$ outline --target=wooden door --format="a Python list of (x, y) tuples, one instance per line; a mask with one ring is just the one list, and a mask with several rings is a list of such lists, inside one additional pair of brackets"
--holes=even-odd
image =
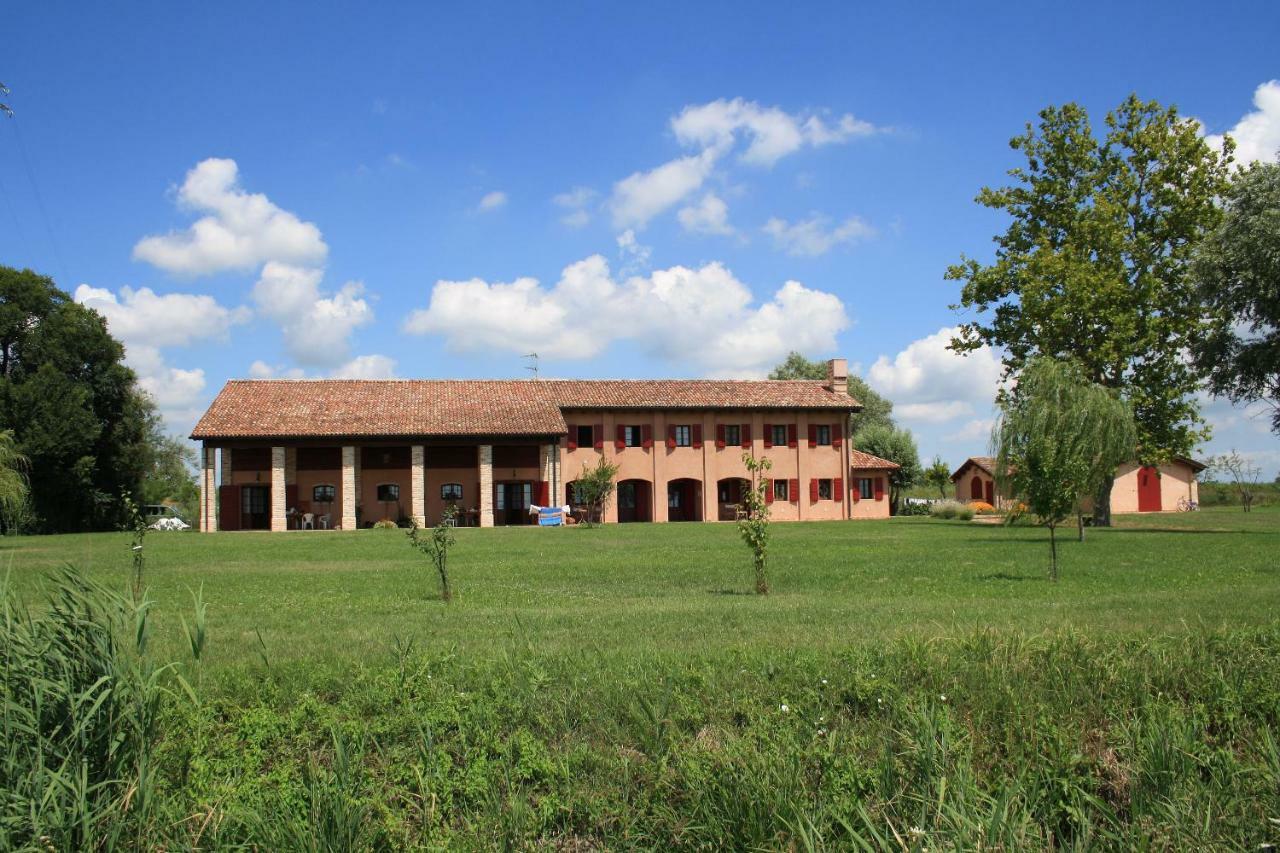
[(981, 477), (975, 474), (972, 479), (971, 483), (970, 496), (971, 500), (979, 501), (983, 499), (984, 490), (983, 489), (983, 483)]
[(240, 487), (232, 484), (223, 484), (219, 490), (220, 504), (218, 525), (220, 530), (232, 531), (241, 529)]
[(1160, 474), (1157, 468), (1150, 466), (1144, 466), (1138, 470), (1138, 512), (1157, 512), (1162, 510)]
[(985, 502), (994, 506), (995, 503), (994, 498), (994, 486), (993, 481), (987, 481), (985, 484)]

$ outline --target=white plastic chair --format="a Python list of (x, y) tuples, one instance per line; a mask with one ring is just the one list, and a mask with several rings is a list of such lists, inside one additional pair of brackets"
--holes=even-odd
[(321, 529), (328, 530), (330, 527), (330, 517), (327, 513), (318, 517), (318, 519)]
[(309, 512), (302, 515), (302, 529), (315, 529), (315, 515)]

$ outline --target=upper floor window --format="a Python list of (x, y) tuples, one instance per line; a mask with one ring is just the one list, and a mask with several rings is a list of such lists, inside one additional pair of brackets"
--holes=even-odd
[(643, 446), (643, 431), (641, 425), (628, 425), (624, 427), (624, 445), (627, 447), (639, 447)]
[(336, 489), (334, 485), (324, 484), (314, 486), (313, 491), (312, 499), (314, 503), (332, 503), (336, 498)]
[(446, 483), (441, 486), (441, 498), (445, 500), (461, 500), (463, 496), (463, 489), (461, 483)]
[(724, 426), (724, 442), (726, 446), (733, 447), (738, 447), (741, 443), (741, 429), (740, 425), (734, 424)]
[(692, 431), (690, 425), (678, 425), (674, 427), (675, 443), (677, 447), (688, 447), (692, 445)]
[(816, 444), (819, 446), (831, 446), (831, 429), (830, 425), (823, 424), (816, 427)]
[(789, 500), (788, 485), (788, 480), (784, 479), (775, 479), (772, 484), (773, 486), (774, 500), (785, 502)]
[(788, 443), (788, 427), (784, 424), (775, 424), (771, 426), (772, 434), (772, 445), (776, 447), (785, 447)]
[(379, 484), (377, 487), (377, 501), (382, 502), (390, 502), (399, 500), (400, 493), (399, 484), (390, 483), (388, 484)]
[(576, 443), (578, 447), (588, 448), (592, 447), (594, 442), (593, 427), (589, 425), (580, 425), (576, 427)]

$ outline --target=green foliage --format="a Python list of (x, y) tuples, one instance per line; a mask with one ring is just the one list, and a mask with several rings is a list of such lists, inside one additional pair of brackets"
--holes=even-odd
[(1022, 502), (1050, 531), (1052, 579), (1057, 580), (1056, 526), (1071, 515), (1079, 513), (1083, 500), (1097, 493), (1102, 483), (1112, 477), (1118, 464), (1133, 457), (1136, 431), (1130, 407), (1107, 389), (1087, 380), (1077, 365), (1039, 357), (1025, 364), (1015, 393), (1005, 399), (993, 435), (996, 454), (996, 482), (999, 493)]
[[(851, 432), (855, 433), (864, 428), (872, 426), (896, 427), (892, 417), (893, 403), (876, 392), (860, 377), (850, 373), (847, 383), (848, 393), (862, 404), (862, 411), (855, 413), (851, 416)], [(826, 366), (824, 362), (809, 360), (799, 353), (792, 350), (785, 360), (771, 371), (767, 378), (777, 380), (795, 380), (800, 379), (821, 380), (826, 378)]]
[(145, 565), (145, 539), (149, 529), (146, 518), (140, 513), (137, 506), (127, 493), (121, 495), (122, 512), (125, 520), (122, 527), (131, 534), (132, 575), (131, 586), (135, 603), (142, 599)]
[(445, 508), (439, 523), (430, 529), (429, 535), (423, 535), (416, 519), (412, 519), (411, 525), (407, 533), (412, 546), (424, 554), (436, 569), (439, 577), (441, 589), (441, 598), (446, 604), (454, 600), (448, 572), (448, 552), (456, 543), (455, 531), (457, 514), (457, 506), (450, 505)]
[(574, 483), (577, 496), (587, 508), (585, 522), (588, 527), (593, 527), (603, 519), (608, 504), (616, 488), (615, 478), (619, 469), (617, 465), (601, 457), (593, 468), (584, 462), (582, 470)]
[(181, 438), (165, 435), (157, 428), (150, 437), (150, 454), (149, 464), (141, 485), (141, 501), (146, 504), (161, 504), (167, 501), (177, 502), (183, 520), (194, 525), (199, 515), (199, 489), (196, 474), (198, 459), (195, 449)]
[(901, 467), (888, 473), (890, 489), (890, 509), (892, 514), (897, 514), (903, 492), (921, 481), (923, 473), (916, 444), (910, 431), (881, 425), (873, 425), (854, 432), (851, 442), (854, 448), (895, 463)]
[(17, 449), (12, 431), (2, 430), (0, 434), (0, 533), (20, 528), (28, 503), (29, 484), (27, 479), (28, 459)]
[(1217, 320), (1192, 346), (1199, 368), (1208, 378), (1211, 391), (1236, 403), (1263, 401), (1272, 407), (1272, 431), (1280, 434), (1280, 163), (1255, 163), (1236, 174), (1224, 199), (1225, 213), (1221, 224), (1200, 244), (1192, 271), (1202, 299)]
[(743, 463), (750, 475), (751, 485), (742, 496), (736, 521), (740, 535), (752, 553), (755, 592), (760, 595), (768, 594), (769, 589), (766, 571), (770, 533), (770, 510), (767, 500), (767, 489), (771, 488), (771, 482), (767, 475), (773, 464), (768, 458), (756, 458), (749, 452), (742, 455)]
[(0, 428), (13, 431), (17, 448), (30, 462), (30, 507), (41, 531), (64, 531), (111, 528), (120, 520), (120, 493), (138, 494), (151, 457), (151, 440), (157, 429), (153, 404), (138, 390), (133, 372), (123, 364), (123, 347), (107, 333), (105, 320), (95, 312), (76, 303), (49, 279), (33, 272), (0, 266)]
[(1233, 489), (1244, 512), (1250, 512), (1260, 491), (1261, 468), (1249, 458), (1242, 455), (1233, 449), (1230, 453), (1219, 455), (1208, 460), (1209, 470), (1226, 476)]
[(975, 508), (966, 503), (953, 500), (942, 500), (929, 505), (929, 516), (946, 520), (955, 519), (966, 521), (972, 520), (976, 513)]
[[(1188, 273), (1196, 244), (1219, 223), (1217, 199), (1226, 191), (1231, 142), (1222, 157), (1204, 142), (1197, 122), (1183, 119), (1175, 110), (1131, 96), (1106, 117), (1107, 134), (1097, 139), (1084, 109), (1076, 104), (1043, 109), (1039, 123), (1009, 143), (1025, 156), (1025, 165), (1012, 169), (1013, 186), (983, 189), (976, 200), (985, 207), (1006, 212), (1012, 219), (1007, 230), (996, 237), (996, 258), (988, 265), (967, 257), (948, 269), (946, 277), (963, 283), (959, 306), (986, 316), (963, 325), (951, 348), (964, 353), (988, 344), (1002, 348), (1007, 376), (1014, 377), (1036, 356), (1075, 359), (1090, 381), (1118, 391), (1133, 409), (1143, 461), (1155, 462), (1190, 453), (1206, 434), (1194, 395), (1200, 379), (1184, 354), (1209, 329), (1210, 319)], [(1106, 521), (1110, 505), (1098, 507)]]
[(945, 499), (950, 482), (951, 471), (949, 467), (939, 456), (935, 456), (931, 464), (923, 473), (923, 481), (928, 484), (938, 489), (940, 498)]

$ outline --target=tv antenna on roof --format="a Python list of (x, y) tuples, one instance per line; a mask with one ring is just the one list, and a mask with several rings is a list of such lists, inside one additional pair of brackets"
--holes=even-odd
[(533, 352), (523, 356), (523, 358), (531, 360), (531, 363), (525, 366), (525, 369), (531, 372), (533, 379), (538, 379), (538, 361), (539, 357), (537, 353)]

